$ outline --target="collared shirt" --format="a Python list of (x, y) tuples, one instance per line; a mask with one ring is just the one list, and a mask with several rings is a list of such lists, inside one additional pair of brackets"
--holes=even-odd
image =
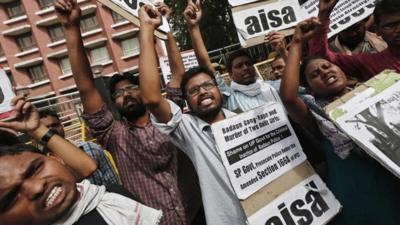
[[(171, 108), (172, 118), (168, 123), (157, 123), (156, 119), (152, 114), (151, 119), (154, 125), (162, 132), (169, 135), (173, 143), (185, 152), (192, 161), (198, 173), (201, 190), (206, 217), (207, 225), (239, 225), (246, 224), (246, 217), (238, 199), (232, 187), (225, 169), (223, 165), (222, 160), (217, 150), (215, 141), (209, 124), (197, 117), (189, 114), (183, 114), (178, 106), (174, 103), (168, 100)], [(235, 115), (233, 112), (223, 109), (225, 116), (228, 117)]]
[(217, 72), (215, 76), (217, 81), (218, 87), (223, 97), (223, 107), (228, 109), (232, 111), (247, 111), (249, 110), (265, 104), (272, 101), (279, 102), (281, 103), (280, 97), (278, 93), (268, 82), (264, 82), (263, 92), (255, 96), (249, 96), (239, 91), (234, 90), (224, 82), (223, 78)]
[(103, 149), (99, 146), (96, 144), (92, 142), (79, 142), (76, 146), (84, 150), (84, 152), (97, 162), (98, 166), (98, 169), (94, 172), (90, 176), (85, 179), (87, 179), (93, 184), (99, 185), (103, 185), (120, 184), (119, 179), (117, 174), (114, 170), (110, 161), (105, 154)]
[(124, 186), (137, 197), (139, 201), (146, 205), (163, 211), (163, 216), (161, 220), (162, 225), (169, 225), (186, 224), (185, 211), (182, 203), (181, 196), (177, 183), (177, 149), (168, 139), (168, 137), (160, 132), (150, 123), (143, 127), (138, 127), (125, 120), (118, 121), (114, 119), (110, 111), (104, 105), (99, 112), (92, 114), (85, 114), (84, 117), (100, 144), (110, 151), (114, 156), (118, 166), (122, 182)]

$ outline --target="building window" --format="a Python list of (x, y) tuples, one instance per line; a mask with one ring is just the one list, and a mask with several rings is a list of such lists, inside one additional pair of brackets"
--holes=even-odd
[(70, 74), (72, 73), (72, 70), (70, 62), (68, 57), (67, 57), (60, 59), (58, 62), (63, 75)]
[(5, 6), (7, 14), (10, 19), (15, 18), (21, 16), (25, 14), (25, 12), (21, 3), (19, 0), (15, 1), (14, 1), (7, 4)]
[(90, 50), (90, 54), (91, 60), (92, 65), (98, 64), (102, 64), (109, 61), (110, 59), (106, 46), (102, 46), (104, 47), (95, 48)]
[(40, 65), (39, 65), (28, 68), (28, 72), (29, 76), (31, 79), (32, 83), (36, 83), (42, 81), (47, 80), (48, 78), (47, 74), (44, 69), (42, 64)]
[(20, 50), (20, 51), (24, 51), (35, 48), (36, 46), (36, 44), (33, 38), (31, 33), (28, 33), (17, 37), (16, 39), (18, 46)]
[(59, 40), (63, 40), (65, 37), (64, 32), (61, 26), (62, 25), (55, 25), (50, 27), (49, 26), (48, 30), (50, 37), (53, 43), (54, 42), (59, 41)]
[(49, 8), (49, 7), (53, 6), (53, 0), (38, 0), (39, 5), (41, 9)]
[(97, 28), (99, 27), (98, 24), (96, 17), (96, 15), (92, 14), (90, 15), (88, 15), (81, 18), (80, 25), (82, 32), (86, 32)]
[(126, 39), (121, 41), (121, 45), (123, 53), (123, 56), (128, 56), (138, 54), (140, 51), (139, 42), (137, 37), (133, 37), (133, 38)]
[(11, 73), (11, 71), (7, 71), (6, 74), (12, 85), (13, 86), (15, 86), (15, 81)]
[(124, 21), (126, 21), (126, 19), (119, 14), (113, 11), (111, 11), (111, 13), (113, 20), (114, 24), (117, 23)]
[(4, 57), (5, 55), (4, 51), (1, 45), (0, 46), (0, 57)]

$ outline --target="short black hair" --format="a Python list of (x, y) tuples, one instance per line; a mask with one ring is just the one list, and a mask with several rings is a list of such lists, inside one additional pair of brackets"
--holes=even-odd
[(33, 146), (25, 144), (19, 143), (20, 144), (0, 146), (0, 157), (9, 155), (13, 155), (20, 154), (25, 152), (29, 152), (36, 153), (44, 155), (45, 154)]
[(109, 87), (110, 95), (113, 96), (116, 90), (115, 88), (116, 84), (120, 82), (120, 81), (127, 80), (131, 82), (132, 84), (139, 85), (139, 77), (135, 75), (130, 75), (126, 74), (120, 75), (122, 74), (116, 74), (111, 77), (109, 81)]
[(300, 85), (304, 87), (309, 87), (309, 84), (308, 84), (305, 72), (307, 67), (310, 62), (314, 60), (319, 59), (327, 60), (327, 58), (323, 56), (318, 55), (314, 55), (314, 56), (305, 57), (302, 61), (300, 67), (299, 76)]
[(254, 63), (252, 58), (250, 54), (244, 49), (243, 48), (238, 50), (237, 50), (230, 54), (228, 58), (227, 65), (228, 72), (230, 72), (232, 71), (233, 61), (237, 58), (242, 56), (246, 56), (247, 57)]
[(201, 73), (204, 73), (208, 75), (216, 82), (216, 80), (214, 75), (207, 67), (201, 66), (196, 67), (192, 68), (185, 72), (181, 81), (181, 85), (180, 85), (182, 93), (183, 98), (186, 99), (186, 86), (190, 79), (191, 79)]
[(46, 109), (44, 110), (40, 110), (39, 113), (39, 117), (40, 119), (50, 116), (55, 118), (60, 121), (61, 121), (56, 111), (51, 109)]
[(9, 146), (17, 144), (21, 143), (20, 142), (20, 141), (16, 135), (12, 133), (5, 130), (0, 129), (0, 146)]
[(374, 21), (376, 25), (380, 25), (379, 24), (381, 21), (381, 16), (387, 14), (399, 13), (400, 11), (400, 1), (398, 0), (377, 0), (375, 6), (374, 12), (373, 13), (374, 17)]

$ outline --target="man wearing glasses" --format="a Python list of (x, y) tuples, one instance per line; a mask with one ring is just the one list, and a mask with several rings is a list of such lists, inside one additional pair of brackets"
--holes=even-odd
[(153, 32), (161, 22), (161, 17), (150, 5), (143, 5), (139, 12), (141, 31), (139, 35), (140, 49), (142, 49), (139, 61), (140, 86), (143, 102), (151, 112), (152, 123), (162, 132), (169, 135), (173, 143), (185, 152), (192, 161), (198, 173), (207, 225), (216, 225), (229, 224), (242, 225), (246, 224), (246, 217), (238, 199), (235, 194), (216, 148), (216, 144), (211, 129), (211, 124), (236, 114), (222, 108), (222, 97), (218, 88), (213, 74), (208, 68), (200, 67), (193, 68), (185, 73), (182, 79), (181, 86), (182, 93), (190, 109), (190, 114), (183, 114), (178, 105), (162, 97), (160, 89), (159, 73), (157, 67), (157, 60), (154, 49)]
[[(137, 77), (125, 75), (114, 75), (110, 80), (110, 92), (116, 107), (124, 119), (116, 120), (106, 106), (94, 84), (93, 77), (89, 62), (86, 56), (79, 26), (80, 16), (80, 9), (76, 0), (56, 0), (55, 5), (58, 17), (65, 31), (66, 41), (74, 78), (77, 85), (85, 112), (83, 116), (97, 140), (103, 147), (111, 152), (116, 160), (120, 174), (122, 184), (142, 202), (152, 207), (163, 211), (160, 225), (186, 225), (185, 209), (177, 181), (177, 159), (178, 153), (176, 147), (169, 141), (168, 137), (157, 130), (150, 122), (150, 115), (141, 99), (141, 92), (138, 87), (139, 81)], [(173, 74), (172, 79), (179, 78), (184, 71), (181, 59), (172, 57), (169, 62), (176, 67), (170, 67)], [(174, 40), (170, 34), (167, 43), (167, 50), (178, 51)], [(166, 13), (166, 5), (157, 7)], [(172, 80), (170, 84), (177, 83), (181, 81)], [(174, 88), (180, 90), (178, 86)]]
[(327, 35), (329, 28), (329, 17), (338, 0), (320, 0), (319, 8), (319, 19), (322, 24), (318, 31), (309, 42), (310, 55), (325, 56), (328, 60), (337, 65), (347, 74), (358, 78), (362, 81), (365, 81), (386, 69), (392, 69), (400, 71), (400, 1), (396, 0), (377, 0), (374, 12), (374, 21), (376, 25), (377, 34), (381, 36), (388, 46), (385, 50), (377, 53), (349, 55), (339, 54), (333, 52), (329, 49)]

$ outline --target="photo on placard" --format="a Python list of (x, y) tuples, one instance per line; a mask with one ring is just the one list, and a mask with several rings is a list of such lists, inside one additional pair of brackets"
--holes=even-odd
[(357, 114), (352, 118), (345, 121), (345, 123), (352, 124), (356, 132), (361, 132), (365, 134), (366, 140), (393, 161), (396, 165), (400, 166), (400, 119), (398, 116), (400, 113), (400, 102), (389, 102), (383, 99), (382, 100), (368, 108)]

